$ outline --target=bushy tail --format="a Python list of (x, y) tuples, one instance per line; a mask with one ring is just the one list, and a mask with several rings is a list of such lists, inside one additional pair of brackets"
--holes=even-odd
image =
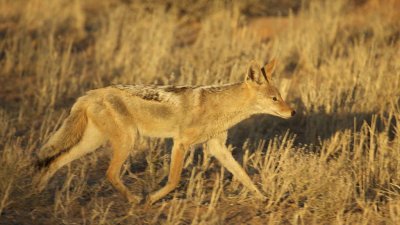
[(59, 156), (67, 152), (75, 145), (80, 141), (86, 128), (88, 119), (87, 120), (86, 110), (82, 108), (74, 107), (71, 111), (70, 115), (67, 117), (60, 128), (41, 149), (38, 154), (38, 159), (37, 164), (38, 170), (46, 167)]

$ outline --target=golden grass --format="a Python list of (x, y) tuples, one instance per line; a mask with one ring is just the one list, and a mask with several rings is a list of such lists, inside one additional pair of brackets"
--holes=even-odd
[[(368, 9), (368, 2), (363, 6), (337, 1), (306, 1), (300, 10), (279, 18), (264, 18), (266, 32), (252, 30), (252, 12), (259, 8), (272, 10), (280, 6), (259, 1), (214, 3), (202, 1), (170, 3), (108, 0), (104, 1), (0, 0), (0, 224), (318, 224), (400, 224), (400, 53), (398, 9), (397, 1), (387, 1), (378, 8)], [(240, 81), (250, 59), (265, 60), (273, 58), (280, 60), (274, 81), (299, 114), (296, 118), (288, 121), (266, 116), (259, 116), (245, 121), (231, 130), (228, 142), (234, 154), (268, 198), (267, 202), (258, 201), (212, 158), (202, 153), (201, 148), (190, 151), (185, 162), (185, 168), (179, 188), (162, 201), (147, 208), (142, 205), (131, 205), (114, 190), (104, 176), (109, 160), (109, 146), (104, 146), (95, 153), (78, 160), (60, 171), (41, 194), (32, 193), (31, 181), (34, 171), (32, 165), (34, 153), (60, 124), (76, 98), (91, 89), (116, 83), (137, 84), (210, 84)], [(141, 138), (122, 172), (124, 181), (135, 194), (151, 192), (162, 186), (168, 174), (170, 141)], [(268, 31), (272, 20), (286, 27)]]

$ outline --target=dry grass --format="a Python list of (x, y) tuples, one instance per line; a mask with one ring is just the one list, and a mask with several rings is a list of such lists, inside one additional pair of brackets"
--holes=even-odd
[[(265, 3), (254, 0), (248, 3), (228, 2), (207, 3), (203, 1), (168, 3), (108, 0), (104, 1), (0, 0), (0, 224), (400, 224), (400, 28), (397, 1), (387, 1), (378, 8), (368, 9), (369, 1), (362, 6), (346, 4), (340, 1), (306, 1), (301, 5), (288, 1), (272, 1)], [(31, 184), (33, 155), (65, 117), (74, 100), (88, 90), (116, 83), (201, 84), (236, 82), (241, 80), (248, 61), (252, 59), (265, 60), (272, 57), (279, 59), (275, 82), (299, 113), (295, 119), (287, 121), (272, 117), (260, 116), (247, 120), (232, 129), (228, 140), (234, 154), (268, 198), (268, 202), (259, 202), (213, 159), (202, 153), (201, 148), (192, 150), (187, 156), (183, 178), (178, 189), (161, 202), (147, 208), (142, 205), (131, 205), (114, 190), (104, 176), (109, 160), (109, 145), (61, 170), (42, 194), (33, 194)], [(142, 138), (136, 146), (123, 171), (123, 179), (132, 191), (138, 194), (156, 190), (164, 184), (168, 172), (170, 141)], [(263, 16), (263, 9), (273, 15), (289, 6), (295, 8), (295, 14), (285, 10), (282, 18), (265, 18), (265, 36), (259, 37), (260, 30), (251, 30), (254, 16)], [(271, 20), (286, 28), (270, 28)]]

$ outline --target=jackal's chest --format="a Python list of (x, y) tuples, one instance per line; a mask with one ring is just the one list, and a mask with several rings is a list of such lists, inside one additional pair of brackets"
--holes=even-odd
[(240, 120), (229, 120), (230, 117), (226, 118), (218, 117), (213, 119), (205, 118), (198, 118), (198, 120), (190, 124), (190, 126), (183, 128), (180, 133), (180, 137), (184, 138), (188, 143), (193, 144), (197, 144), (205, 142), (210, 139), (217, 137), (226, 132)]

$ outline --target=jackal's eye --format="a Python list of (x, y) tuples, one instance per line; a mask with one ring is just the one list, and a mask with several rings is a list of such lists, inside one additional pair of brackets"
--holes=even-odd
[(277, 98), (275, 97), (272, 98), (273, 101), (277, 101)]

